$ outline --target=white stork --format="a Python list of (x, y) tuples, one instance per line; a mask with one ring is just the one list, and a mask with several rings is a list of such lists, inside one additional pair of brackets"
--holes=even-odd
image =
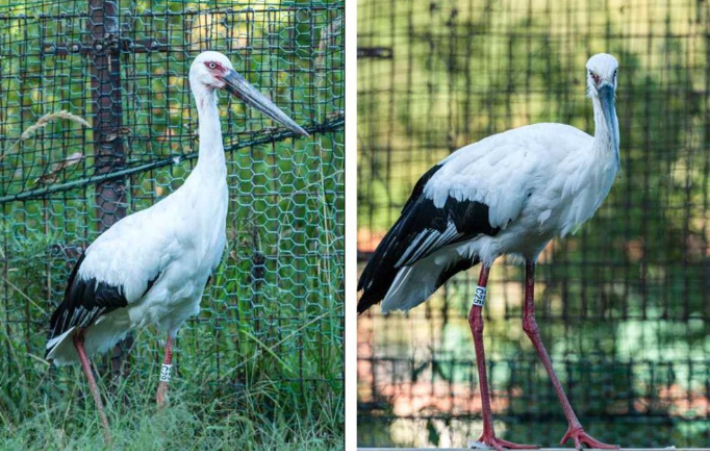
[(483, 344), (483, 319), (481, 313), (484, 304), (489, 270), (496, 257), (508, 254), (526, 261), (526, 277), (523, 328), (531, 340), (551, 379), (570, 427), (560, 443), (573, 439), (577, 448), (584, 444), (593, 448), (617, 448), (594, 439), (584, 431), (564, 392), (540, 337), (534, 314), (534, 268), (539, 254), (553, 237), (566, 235), (591, 218), (608, 194), (619, 169), (619, 130), (615, 107), (615, 95), (618, 62), (610, 54), (597, 54), (587, 61), (587, 90), (594, 107), (595, 133), (593, 137), (578, 129), (564, 124), (545, 123), (522, 127), (489, 137), (459, 150), (432, 168), (418, 181), (398, 220), (380, 243), (361, 276), (357, 290), (363, 290), (358, 307), (360, 313), (381, 301), (383, 312), (400, 309), (407, 311), (422, 303), (452, 276), (482, 262), (479, 280), (470, 311), (469, 322), (475, 345), (481, 392), (484, 427), (479, 441), (498, 450), (532, 448), (537, 446), (515, 444), (496, 437), (492, 422)]
[(196, 102), (199, 120), (199, 148), (198, 163), (183, 185), (173, 193), (153, 206), (123, 218), (95, 240), (80, 257), (69, 278), (64, 299), (52, 316), (49, 337), (46, 347), (48, 357), (56, 366), (80, 362), (88, 380), (109, 442), (108, 424), (90, 366), (89, 357), (111, 348), (133, 328), (154, 325), (168, 334), (157, 397), (158, 405), (163, 405), (171, 376), (172, 344), (178, 330), (185, 320), (199, 313), (201, 297), (208, 279), (221, 260), (226, 242), (226, 218), (228, 207), (227, 171), (219, 116), (217, 91), (223, 89), (300, 135), (309, 136), (305, 131), (235, 71), (229, 59), (221, 53), (206, 50), (196, 58), (190, 68), (189, 81)]

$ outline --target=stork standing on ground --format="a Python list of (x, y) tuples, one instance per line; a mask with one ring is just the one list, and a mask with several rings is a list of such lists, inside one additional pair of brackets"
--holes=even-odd
[(537, 447), (533, 445), (520, 445), (497, 438), (493, 428), (482, 334), (484, 325), (481, 312), (484, 305), (489, 268), (497, 257), (508, 254), (524, 260), (526, 269), (523, 325), (551, 379), (569, 425), (561, 444), (572, 438), (578, 449), (582, 444), (595, 448), (619, 448), (598, 441), (584, 431), (562, 388), (540, 337), (534, 314), (534, 271), (537, 258), (547, 243), (557, 235), (564, 236), (592, 217), (608, 194), (620, 166), (618, 121), (615, 109), (615, 94), (618, 62), (610, 54), (597, 54), (587, 61), (587, 90), (594, 106), (595, 137), (568, 125), (546, 123), (522, 127), (495, 135), (459, 150), (428, 171), (417, 183), (398, 220), (385, 236), (365, 268), (359, 281), (358, 289), (363, 291), (357, 309), (361, 313), (381, 300), (383, 312), (400, 309), (407, 311), (422, 303), (452, 276), (481, 262), (480, 274), (469, 316), (469, 322), (475, 345), (483, 411), (483, 432), (479, 441), (500, 450), (504, 448), (520, 449)]
[(189, 81), (197, 106), (199, 121), (199, 148), (198, 163), (183, 185), (169, 196), (150, 208), (125, 217), (96, 239), (81, 256), (70, 275), (64, 299), (52, 316), (46, 357), (58, 365), (80, 362), (90, 385), (108, 441), (108, 424), (92, 372), (89, 359), (93, 354), (107, 351), (135, 327), (154, 325), (167, 334), (159, 385), (156, 398), (159, 405), (164, 404), (171, 373), (172, 345), (178, 330), (185, 320), (199, 313), (202, 294), (208, 279), (220, 261), (226, 244), (226, 219), (228, 203), (227, 171), (219, 117), (217, 91), (223, 89), (300, 135), (309, 136), (305, 131), (235, 71), (229, 59), (221, 53), (209, 51), (199, 54), (190, 68)]

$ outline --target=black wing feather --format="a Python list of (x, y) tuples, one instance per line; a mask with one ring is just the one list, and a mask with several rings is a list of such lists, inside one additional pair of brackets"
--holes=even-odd
[[(82, 254), (71, 272), (63, 300), (51, 317), (49, 339), (55, 338), (73, 327), (85, 328), (92, 324), (100, 316), (120, 308), (126, 307), (128, 303), (121, 287), (112, 285), (94, 278), (88, 279), (82, 279), (76, 276), (86, 254)], [(148, 291), (158, 277), (148, 283)]]
[[(434, 252), (446, 246), (469, 239), (481, 234), (495, 236), (500, 230), (489, 223), (489, 208), (486, 204), (476, 201), (459, 201), (450, 197), (442, 208), (437, 208), (431, 199), (426, 198), (423, 193), (425, 186), (442, 165), (437, 165), (424, 174), (415, 186), (411, 195), (404, 207), (401, 216), (385, 236), (366, 266), (358, 282), (358, 290), (364, 290), (357, 307), (360, 314), (384, 298), (399, 270), (404, 266), (411, 265)], [(442, 284), (455, 274), (477, 264), (477, 261), (460, 261), (445, 270), (439, 277), (438, 285)], [(450, 229), (452, 223), (454, 228)]]

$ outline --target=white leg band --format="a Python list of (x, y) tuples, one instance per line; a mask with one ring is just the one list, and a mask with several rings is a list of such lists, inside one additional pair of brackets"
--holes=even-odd
[(479, 307), (483, 308), (485, 304), (486, 292), (486, 287), (477, 286), (474, 295), (472, 303), (473, 306), (479, 306)]
[(160, 379), (158, 379), (162, 382), (168, 383), (171, 381), (172, 375), (172, 365), (170, 364), (162, 364), (160, 375)]

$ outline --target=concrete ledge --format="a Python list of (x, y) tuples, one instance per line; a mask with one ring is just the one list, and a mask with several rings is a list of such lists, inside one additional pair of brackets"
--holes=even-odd
[[(434, 450), (443, 451), (469, 451), (483, 448), (358, 448), (358, 451), (430, 451)], [(661, 451), (665, 450), (684, 451), (710, 451), (710, 448), (684, 448), (666, 447), (664, 448), (622, 448), (618, 451)], [(569, 447), (567, 448), (541, 448), (536, 451), (570, 451), (575, 448)], [(607, 450), (598, 450), (591, 448), (585, 448), (584, 451), (609, 451)]]

